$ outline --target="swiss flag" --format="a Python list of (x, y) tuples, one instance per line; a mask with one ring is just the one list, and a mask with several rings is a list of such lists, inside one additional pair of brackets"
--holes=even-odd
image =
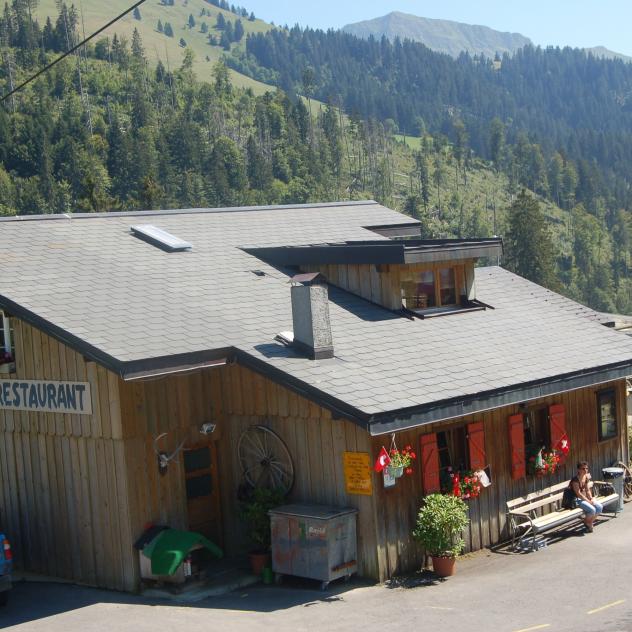
[(569, 452), (570, 450), (570, 442), (567, 435), (563, 434), (562, 436), (554, 447), (554, 449), (561, 453), (564, 458)]
[(380, 472), (386, 467), (390, 464), (391, 460), (389, 455), (386, 449), (382, 447), (379, 454), (374, 466), (374, 470), (377, 472)]

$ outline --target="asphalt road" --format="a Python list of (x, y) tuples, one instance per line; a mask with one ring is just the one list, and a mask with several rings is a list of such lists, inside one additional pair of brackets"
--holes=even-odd
[(62, 584), (23, 582), (15, 587), (8, 606), (0, 611), (0, 628), (19, 631), (48, 632), (150, 632), (241, 631), (362, 630), (466, 630), (492, 632), (573, 631), (632, 632), (632, 503), (618, 518), (605, 520), (597, 525), (593, 534), (582, 534), (579, 528), (570, 529), (536, 553), (512, 554), (505, 550), (483, 551), (458, 561), (457, 576), (439, 582), (429, 573), (422, 573), (388, 585), (368, 586), (358, 582), (331, 586), (327, 593), (319, 592), (315, 583), (296, 579), (281, 586), (259, 586), (188, 605), (144, 600), (140, 597)]

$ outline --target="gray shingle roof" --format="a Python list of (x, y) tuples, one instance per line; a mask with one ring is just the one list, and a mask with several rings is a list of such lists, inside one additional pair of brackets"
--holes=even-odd
[[(140, 221), (128, 214), (50, 219), (0, 221), (0, 303), (123, 373), (135, 366), (174, 362), (173, 356), (202, 358), (216, 350), (236, 349), (239, 360), (366, 422), (385, 420), (382, 431), (392, 428), (393, 410), (399, 425), (413, 424), (472, 409), (453, 407), (456, 401), (485, 399), (481, 393), (507, 394), (523, 388), (515, 397), (525, 398), (528, 386), (593, 373), (592, 382), (607, 378), (594, 372), (607, 369), (609, 378), (632, 373), (632, 340), (599, 324), (589, 309), (497, 267), (477, 269), (477, 298), (495, 308), (424, 320), (404, 318), (336, 288), (330, 288), (330, 308), (335, 358), (311, 362), (272, 340), (278, 332), (292, 329), (288, 271), (276, 268), (240, 249), (243, 244), (294, 245), (361, 239), (380, 239), (364, 226), (398, 224), (410, 220), (373, 202), (254, 209), (250, 210), (161, 212), (142, 219), (194, 244), (190, 252), (167, 253), (130, 235), (129, 226)], [(252, 270), (263, 270), (266, 276), (256, 276)]]

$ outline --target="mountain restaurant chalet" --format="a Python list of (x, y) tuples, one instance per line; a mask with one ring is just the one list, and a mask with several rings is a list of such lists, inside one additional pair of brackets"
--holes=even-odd
[[(377, 581), (420, 566), (424, 554), (409, 535), (424, 494), (443, 488), (452, 472), (486, 468), (492, 483), (469, 502), (471, 522), (466, 537), (468, 550), (479, 549), (507, 539), (506, 500), (570, 477), (577, 459), (589, 460), (595, 470), (626, 457), (625, 377), (632, 373), (632, 339), (603, 326), (597, 313), (494, 265), (503, 254), (500, 239), (420, 240), (418, 222), (371, 201), (313, 205), (6, 218), (0, 221), (0, 520), (22, 569), (97, 586), (136, 591), (140, 582), (139, 556), (133, 545), (149, 522), (204, 533), (232, 557), (248, 549), (248, 538), (239, 516), (238, 490), (244, 483), (264, 480), (289, 488), (288, 500), (357, 508), (358, 572)], [(388, 488), (372, 467), (382, 447), (393, 443), (417, 451), (413, 471)], [(571, 450), (560, 470), (545, 480), (532, 475), (528, 456), (533, 445), (553, 446), (564, 436)], [(174, 457), (160, 468), (157, 453)], [(356, 463), (354, 477), (345, 464)]]

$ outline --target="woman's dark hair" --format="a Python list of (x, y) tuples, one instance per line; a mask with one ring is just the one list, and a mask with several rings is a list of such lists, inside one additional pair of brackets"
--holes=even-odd
[(578, 470), (584, 467), (588, 466), (588, 462), (586, 461), (581, 461), (577, 462), (577, 468)]

